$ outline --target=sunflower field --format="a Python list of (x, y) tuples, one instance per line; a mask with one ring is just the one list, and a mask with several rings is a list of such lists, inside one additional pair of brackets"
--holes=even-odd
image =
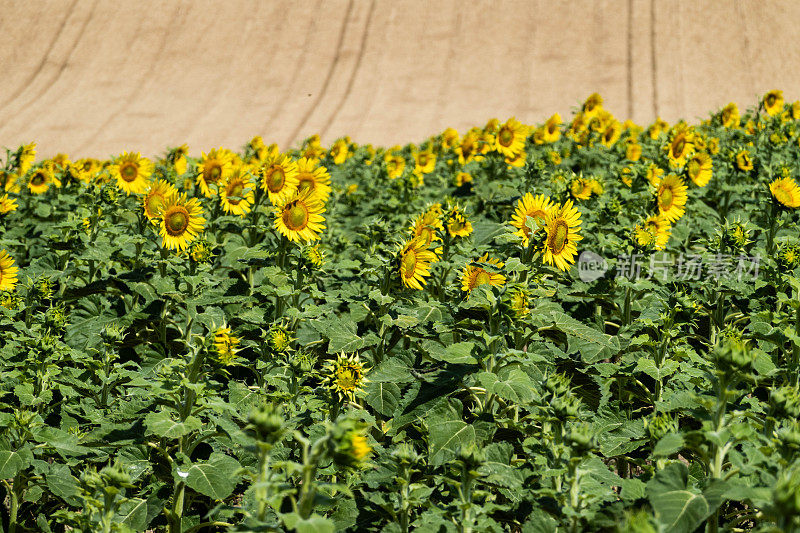
[(537, 126), (495, 119), (462, 133), (450, 128), (418, 145), (377, 148), (342, 138), (325, 148), (315, 136), (285, 153), (256, 136), (238, 152), (220, 147), (192, 158), (184, 145), (151, 159), (132, 151), (106, 159), (37, 158), (35, 143), (5, 150), (0, 176), (0, 532), (172, 532), (578, 532), (800, 531), (800, 185), (800, 106), (773, 90), (743, 113), (732, 103), (697, 124), (619, 122), (593, 94), (564, 122), (557, 114)]

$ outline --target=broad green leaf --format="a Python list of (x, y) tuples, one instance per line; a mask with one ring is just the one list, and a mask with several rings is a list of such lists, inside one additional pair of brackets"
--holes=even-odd
[(380, 414), (385, 416), (389, 416), (393, 413), (397, 406), (401, 396), (401, 391), (398, 385), (393, 382), (374, 382), (370, 381), (367, 385), (366, 390), (366, 401), (368, 405), (374, 409)]
[(473, 427), (460, 420), (441, 421), (431, 420), (429, 424), (429, 460), (432, 466), (438, 466), (453, 458), (459, 449), (467, 448), (475, 444), (475, 431)]
[(149, 413), (145, 418), (145, 424), (147, 428), (147, 434), (151, 434), (166, 438), (178, 438), (201, 428), (203, 423), (197, 418), (190, 415), (183, 421), (175, 420), (167, 411), (160, 411), (153, 413)]
[(187, 486), (215, 500), (221, 500), (230, 495), (238, 482), (237, 471), (242, 467), (235, 458), (219, 453), (213, 453), (207, 462), (192, 465), (184, 472), (178, 471), (178, 475), (183, 478), (185, 473), (185, 481)]

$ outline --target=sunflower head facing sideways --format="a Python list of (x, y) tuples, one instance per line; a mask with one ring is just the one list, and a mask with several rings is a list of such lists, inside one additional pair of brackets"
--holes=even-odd
[(36, 194), (41, 194), (47, 192), (51, 185), (58, 186), (58, 181), (55, 175), (54, 168), (48, 164), (43, 164), (29, 172), (28, 187), (31, 193)]
[(250, 211), (254, 201), (254, 186), (245, 167), (241, 165), (236, 167), (228, 177), (220, 183), (219, 192), (220, 202), (225, 212), (229, 214), (243, 217)]
[(748, 172), (753, 170), (754, 166), (751, 154), (747, 149), (742, 149), (736, 153), (735, 158), (735, 162), (738, 169), (744, 172)]
[(3, 194), (0, 198), (0, 215), (4, 215), (17, 210), (18, 206), (14, 198), (9, 198), (8, 194)]
[(659, 213), (672, 224), (683, 216), (687, 199), (687, 188), (681, 178), (674, 174), (670, 174), (661, 180), (656, 191), (656, 200)]
[(157, 224), (162, 214), (168, 198), (179, 193), (177, 189), (167, 181), (162, 179), (151, 183), (147, 192), (142, 199), (144, 214), (153, 224)]
[(675, 127), (671, 133), (669, 141), (665, 147), (670, 163), (673, 168), (682, 168), (695, 149), (694, 140), (694, 134), (693, 130), (684, 124)]
[(500, 287), (506, 283), (506, 277), (498, 271), (504, 267), (505, 264), (494, 258), (490, 258), (487, 253), (478, 259), (466, 265), (461, 274), (461, 290), (468, 293), (480, 285), (489, 285), (493, 287)]
[(447, 231), (451, 238), (460, 237), (467, 237), (473, 232), (473, 226), (459, 206), (455, 206), (451, 207), (445, 215)]
[(163, 240), (163, 246), (168, 249), (183, 251), (203, 231), (206, 220), (203, 216), (203, 209), (197, 198), (187, 199), (185, 194), (172, 194), (166, 199), (162, 212), (160, 226), (160, 234)]
[(772, 181), (769, 185), (770, 191), (774, 199), (783, 206), (794, 209), (800, 207), (800, 186), (790, 177), (782, 177)]
[(314, 198), (323, 203), (327, 201), (332, 191), (330, 174), (326, 168), (320, 165), (319, 160), (313, 159), (301, 158), (297, 163), (297, 188), (298, 192), (307, 194), (310, 198)]
[(437, 260), (437, 256), (433, 251), (429, 250), (424, 237), (421, 236), (413, 238), (402, 245), (398, 253), (397, 259), (398, 263), (398, 270), (401, 281), (405, 287), (420, 290), (422, 290), (426, 282), (425, 278), (430, 276), (430, 272), (431, 264)]
[(694, 184), (700, 187), (706, 186), (709, 182), (712, 176), (712, 159), (706, 152), (698, 152), (688, 160), (685, 169), (688, 176)]
[(634, 237), (638, 245), (647, 248), (651, 247), (657, 250), (663, 250), (669, 239), (671, 232), (671, 226), (668, 220), (661, 215), (652, 215), (634, 228)]
[[(527, 247), (530, 242), (531, 234), (539, 228), (543, 227), (546, 217), (554, 205), (550, 198), (542, 194), (535, 197), (530, 193), (526, 193), (517, 203), (514, 215), (512, 216), (511, 225), (517, 229), (516, 234), (523, 238), (523, 246)], [(534, 226), (533, 231), (530, 225)], [(529, 226), (529, 220), (532, 222)]]
[(438, 232), (444, 228), (440, 214), (429, 210), (416, 218), (409, 229), (413, 236), (422, 238), (426, 246), (430, 246), (432, 242), (442, 240)]
[(17, 283), (18, 267), (16, 267), (13, 258), (8, 254), (6, 250), (0, 250), (0, 291), (13, 291)]
[(142, 194), (147, 190), (150, 177), (153, 171), (153, 163), (149, 160), (143, 157), (138, 153), (124, 153), (115, 159), (111, 167), (111, 176), (116, 179), (117, 186), (124, 191), (128, 196), (132, 193), (137, 194)]
[(325, 210), (324, 204), (309, 190), (296, 192), (290, 200), (275, 209), (275, 216), (274, 225), (277, 231), (292, 242), (319, 240), (321, 232), (325, 230), (325, 220), (322, 214)]
[(209, 197), (215, 196), (220, 182), (224, 181), (230, 174), (233, 168), (233, 154), (229, 151), (222, 148), (218, 148), (202, 154), (202, 159), (200, 163), (197, 167), (197, 174), (196, 182), (200, 188), (204, 196)]
[(577, 252), (577, 242), (583, 238), (579, 233), (581, 224), (581, 214), (574, 206), (571, 200), (567, 200), (563, 205), (551, 208), (545, 220), (545, 236), (542, 254), (542, 259), (545, 264), (554, 265), (561, 271), (567, 271), (570, 265), (574, 263)]

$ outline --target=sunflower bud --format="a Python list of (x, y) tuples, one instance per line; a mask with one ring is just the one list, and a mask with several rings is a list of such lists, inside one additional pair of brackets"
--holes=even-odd
[(279, 407), (269, 404), (260, 406), (252, 410), (248, 418), (250, 427), (256, 434), (258, 440), (266, 443), (273, 444), (279, 440), (284, 431), (284, 420)]

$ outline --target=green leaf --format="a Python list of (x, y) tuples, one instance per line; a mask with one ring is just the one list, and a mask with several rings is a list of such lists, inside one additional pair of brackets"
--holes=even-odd
[(190, 415), (183, 422), (173, 419), (169, 412), (165, 411), (158, 411), (160, 412), (150, 413), (145, 417), (145, 424), (147, 428), (147, 434), (152, 434), (166, 438), (178, 438), (201, 428), (203, 423), (197, 418)]
[(475, 444), (475, 432), (474, 427), (460, 420), (441, 421), (433, 420), (428, 423), (429, 429), (429, 461), (432, 466), (438, 466), (453, 458), (456, 454), (459, 448), (467, 448)]
[(688, 487), (688, 470), (685, 464), (679, 462), (668, 465), (654, 476), (647, 484), (646, 492), (662, 530), (666, 533), (691, 533), (709, 516), (717, 509), (721, 502), (722, 487), (720, 484), (712, 485), (705, 494), (696, 489)]
[(12, 478), (20, 471), (27, 467), (30, 463), (30, 458), (26, 458), (24, 454), (14, 451), (0, 451), (0, 479), (7, 479)]
[(401, 391), (398, 385), (393, 382), (374, 382), (370, 381), (367, 385), (366, 390), (366, 399), (367, 404), (380, 414), (385, 416), (389, 416), (393, 413), (397, 406), (401, 396)]
[(461, 342), (450, 345), (446, 347), (435, 341), (424, 341), (423, 347), (433, 359), (454, 364), (478, 364), (477, 359), (471, 355), (472, 350), (474, 347), (474, 342)]
[(185, 479), (186, 485), (200, 493), (216, 500), (221, 500), (230, 495), (238, 482), (237, 471), (242, 467), (235, 458), (220, 453), (213, 453), (207, 462), (192, 465), (186, 472), (178, 471), (178, 475)]
[(620, 349), (619, 339), (603, 333), (586, 325), (559, 311), (552, 311), (553, 326), (567, 335), (570, 352), (579, 352), (584, 362), (593, 363), (614, 356)]
[(684, 440), (682, 435), (674, 433), (670, 433), (661, 438), (655, 446), (653, 450), (653, 455), (665, 457), (678, 452), (684, 445)]

